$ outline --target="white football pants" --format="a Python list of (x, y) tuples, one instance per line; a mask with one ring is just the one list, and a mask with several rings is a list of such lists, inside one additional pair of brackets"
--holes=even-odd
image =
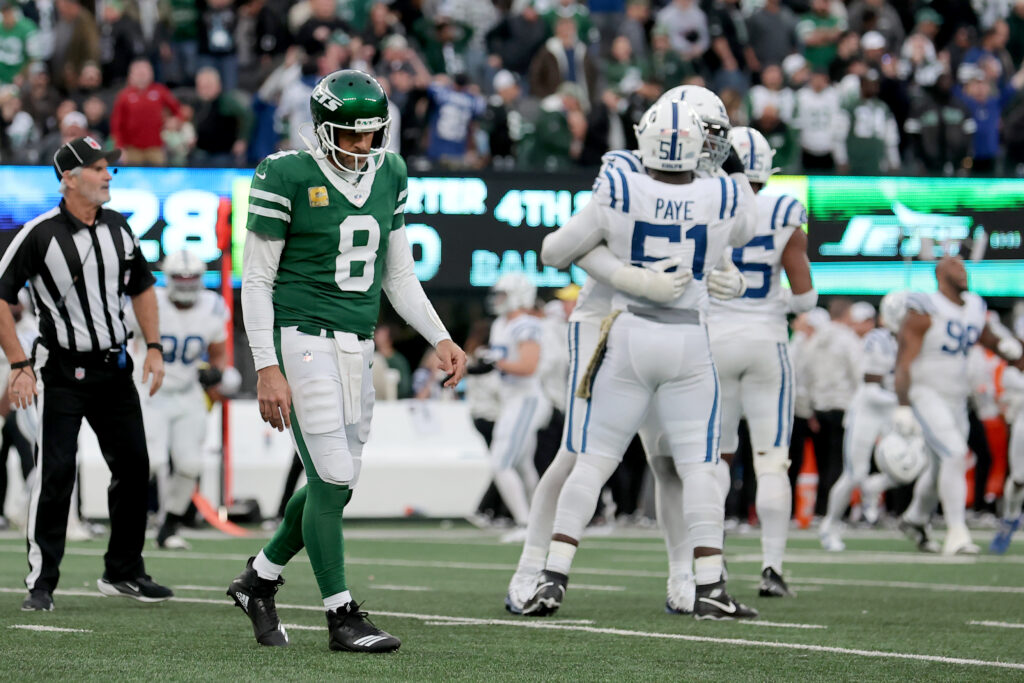
[(550, 421), (552, 408), (549, 400), (540, 391), (513, 395), (503, 402), (501, 413), (495, 423), (490, 452), (496, 487), (518, 526), (527, 526), (529, 515), (528, 497), (537, 485), (538, 477), (534, 463), (538, 430)]
[(204, 392), (197, 382), (192, 388), (179, 392), (160, 392), (150, 397), (144, 387), (140, 390), (145, 431), (151, 471), (158, 479), (161, 506), (165, 512), (181, 516), (186, 512), (202, 468), (203, 452), (208, 414)]

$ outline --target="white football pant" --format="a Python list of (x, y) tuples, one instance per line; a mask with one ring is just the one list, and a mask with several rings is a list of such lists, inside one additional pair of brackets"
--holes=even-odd
[(193, 388), (182, 392), (158, 392), (153, 396), (148, 396), (146, 391), (140, 391), (145, 431), (151, 471), (157, 477), (162, 509), (166, 512), (179, 516), (185, 514), (202, 470), (202, 460), (208, 414), (204, 392), (197, 382)]
[(550, 401), (539, 392), (514, 394), (503, 401), (501, 413), (495, 423), (490, 452), (495, 484), (502, 498), (512, 515), (517, 526), (526, 526), (529, 516), (529, 497), (539, 481), (534, 462), (538, 430), (550, 421), (552, 409)]

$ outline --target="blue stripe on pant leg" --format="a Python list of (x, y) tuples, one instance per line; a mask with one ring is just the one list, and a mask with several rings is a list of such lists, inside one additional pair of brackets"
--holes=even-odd
[(788, 354), (788, 344), (783, 342), (782, 355), (788, 372), (787, 376), (788, 392), (787, 413), (786, 418), (787, 422), (786, 437), (785, 443), (787, 446), (791, 443), (794, 417), (794, 404), (795, 400), (794, 396), (795, 388), (794, 374), (790, 358)]
[(578, 365), (579, 327), (580, 323), (572, 323), (569, 335), (569, 349), (573, 368), (570, 389), (568, 399), (568, 428), (566, 438), (566, 449), (572, 453), (577, 453), (572, 444), (573, 432), (573, 422), (575, 401), (576, 399), (575, 395), (577, 387), (578, 371)]
[(782, 356), (782, 345), (777, 343), (776, 347), (780, 365), (781, 377), (780, 386), (777, 409), (777, 432), (774, 447), (780, 447), (783, 435), (783, 417), (786, 387), (786, 366)]
[(713, 462), (717, 463), (717, 453), (719, 446), (719, 439), (720, 435), (716, 418), (719, 404), (719, 378), (713, 361), (711, 365), (712, 369), (715, 387), (712, 409), (708, 424), (707, 431), (706, 453), (705, 462)]
[(926, 443), (941, 457), (951, 457), (950, 453), (941, 442), (929, 428), (926, 422), (922, 419), (921, 415), (912, 404), (911, 409), (922, 428)]

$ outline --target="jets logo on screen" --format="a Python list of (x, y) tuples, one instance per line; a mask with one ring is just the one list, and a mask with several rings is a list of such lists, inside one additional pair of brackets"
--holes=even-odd
[(317, 85), (312, 93), (312, 97), (319, 103), (330, 111), (335, 111), (343, 105), (343, 102), (339, 99), (324, 86), (323, 82)]
[(854, 216), (849, 220), (840, 241), (822, 244), (818, 250), (821, 256), (862, 256), (875, 257), (916, 256), (920, 255), (922, 238), (931, 239), (936, 245), (951, 244), (959, 245), (960, 241), (969, 238), (973, 221), (971, 216), (954, 216), (913, 211), (898, 201), (892, 204), (893, 215)]

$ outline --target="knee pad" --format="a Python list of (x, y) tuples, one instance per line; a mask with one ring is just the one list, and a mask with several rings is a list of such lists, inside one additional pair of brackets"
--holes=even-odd
[(755, 475), (759, 477), (764, 474), (775, 473), (780, 473), (787, 474), (790, 464), (788, 448), (780, 447), (770, 447), (763, 450), (755, 450), (753, 456)]

